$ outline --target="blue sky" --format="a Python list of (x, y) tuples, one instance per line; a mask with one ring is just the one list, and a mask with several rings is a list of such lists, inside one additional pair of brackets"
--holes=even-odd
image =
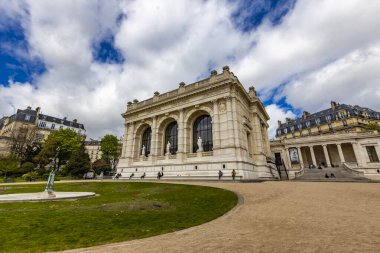
[(305, 1), (301, 0), (255, 1), (151, 1), (10, 1), (0, 0), (0, 115), (10, 115), (18, 108), (23, 108), (29, 105), (42, 107), (44, 113), (61, 117), (76, 118), (85, 125), (89, 137), (97, 138), (107, 133), (122, 134), (123, 125), (120, 115), (125, 109), (126, 102), (135, 98), (141, 100), (149, 98), (155, 90), (163, 92), (176, 88), (181, 80), (190, 83), (208, 76), (211, 68), (221, 71), (222, 66), (229, 65), (245, 87), (255, 86), (271, 117), (270, 134), (272, 138), (278, 120), (299, 115), (303, 110), (314, 111), (328, 107), (331, 100), (343, 103), (358, 104), (379, 110), (380, 89), (378, 84), (380, 61), (380, 22), (376, 15), (380, 10), (378, 1), (370, 0), (364, 5), (359, 1)]

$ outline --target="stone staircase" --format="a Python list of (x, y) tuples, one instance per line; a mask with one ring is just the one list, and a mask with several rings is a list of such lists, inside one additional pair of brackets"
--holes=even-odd
[[(306, 181), (330, 181), (351, 182), (370, 182), (371, 180), (362, 176), (357, 173), (354, 173), (345, 169), (341, 167), (329, 167), (331, 168), (326, 168), (320, 169), (316, 168), (312, 169), (305, 168), (304, 173), (300, 176), (297, 177), (293, 180)], [(331, 178), (331, 173), (335, 174), (335, 178)], [(325, 178), (326, 172), (330, 178)]]

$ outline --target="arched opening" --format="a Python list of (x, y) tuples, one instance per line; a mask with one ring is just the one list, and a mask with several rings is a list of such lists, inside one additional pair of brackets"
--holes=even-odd
[(169, 148), (169, 154), (176, 154), (176, 153), (178, 149), (178, 126), (177, 122), (171, 122), (166, 128), (165, 133), (164, 150), (164, 154), (168, 153), (167, 152), (168, 147), (168, 143), (170, 143)]
[(148, 156), (150, 154), (151, 148), (151, 140), (152, 132), (151, 127), (148, 127), (143, 133), (142, 138), (142, 142), (140, 154), (143, 156), (143, 155)]
[(198, 140), (199, 136), (202, 140), (202, 143), (203, 151), (212, 151), (213, 147), (212, 126), (212, 121), (210, 116), (208, 115), (202, 115), (196, 119), (193, 125), (193, 152), (196, 152), (198, 149)]

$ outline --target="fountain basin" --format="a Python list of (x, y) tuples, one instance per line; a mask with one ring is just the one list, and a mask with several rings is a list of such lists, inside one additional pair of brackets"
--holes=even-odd
[(96, 193), (92, 192), (54, 192), (53, 194), (49, 194), (49, 193), (45, 191), (46, 192), (28, 193), (8, 194), (0, 195), (0, 203), (5, 202), (28, 202), (49, 201), (55, 201), (73, 199), (85, 198), (92, 197), (96, 195)]

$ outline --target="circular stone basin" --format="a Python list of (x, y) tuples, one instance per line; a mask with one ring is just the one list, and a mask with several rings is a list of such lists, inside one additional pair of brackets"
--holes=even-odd
[(96, 195), (96, 193), (92, 192), (54, 192), (54, 195), (50, 195), (46, 192), (40, 192), (36, 193), (26, 193), (12, 194), (8, 194), (0, 195), (0, 202), (24, 202), (45, 201), (54, 201), (72, 199), (91, 197)]

